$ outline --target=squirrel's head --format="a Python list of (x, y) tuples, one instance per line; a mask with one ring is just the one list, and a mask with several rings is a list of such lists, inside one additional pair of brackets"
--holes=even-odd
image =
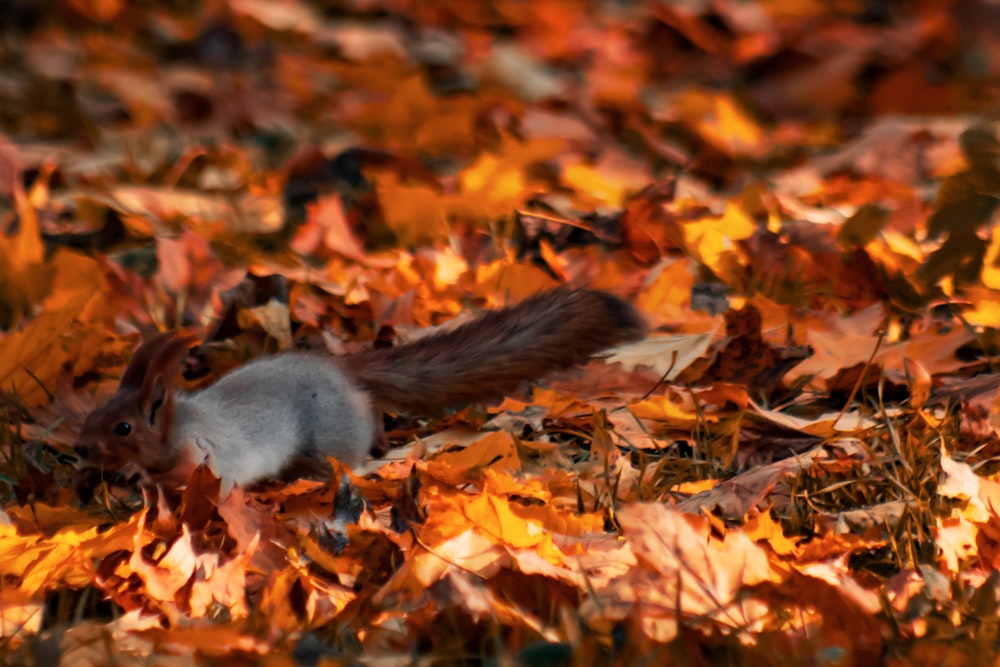
[(108, 401), (88, 415), (74, 449), (80, 460), (78, 479), (93, 477), (93, 469), (112, 474), (130, 462), (150, 472), (157, 472), (170, 467), (172, 455), (167, 443), (173, 419), (175, 386), (178, 367), (193, 340), (191, 336), (168, 332), (157, 336), (140, 346), (124, 373), (118, 390)]

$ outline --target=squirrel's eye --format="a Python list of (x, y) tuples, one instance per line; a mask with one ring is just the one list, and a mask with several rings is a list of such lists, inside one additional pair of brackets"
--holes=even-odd
[(132, 431), (132, 425), (128, 422), (120, 422), (114, 426), (114, 433), (118, 436), (126, 436), (130, 435)]

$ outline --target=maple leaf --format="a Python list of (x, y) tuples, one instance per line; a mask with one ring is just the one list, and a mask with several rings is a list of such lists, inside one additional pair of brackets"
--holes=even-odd
[[(64, 663), (393, 660), (403, 653), (423, 661), (675, 663), (679, 656), (730, 656), (738, 662), (948, 664), (990, 653), (1000, 552), (996, 373), (1000, 232), (995, 228), (1000, 167), (991, 78), (1000, 65), (995, 9), (982, 0), (959, 2), (947, 12), (929, 0), (900, 11), (890, 3), (746, 2), (624, 3), (393, 1), (390, 12), (355, 2), (325, 12), (304, 1), (228, 0), (222, 12), (189, 4), (72, 0), (45, 5), (9, 0), (0, 21), (17, 57), (0, 60), (3, 134), (0, 140), (0, 503), (0, 630), (13, 662), (39, 662), (56, 643)], [(411, 341), (480, 309), (502, 307), (563, 283), (624, 294), (642, 311), (652, 336), (492, 405), (445, 415), (384, 415), (385, 441), (358, 478), (333, 461), (333, 478), (264, 483), (219, 497), (220, 482), (203, 466), (178, 493), (122, 489), (82, 509), (66, 487), (83, 414), (112, 392), (138, 332), (179, 326), (209, 331), (205, 365), (231, 367), (262, 347), (330, 349), (336, 356)]]
[(0, 234), (0, 312), (0, 320), (8, 325), (15, 322), (48, 292), (51, 282), (52, 267), (44, 262), (44, 248), (41, 237), (37, 210), (33, 200), (47, 196), (44, 180), (40, 179), (35, 193), (26, 193), (21, 180), (21, 169), (16, 147), (4, 138), (0, 137), (0, 191), (13, 198), (18, 218), (18, 229), (12, 234)]
[(767, 606), (751, 599), (738, 599), (738, 593), (745, 587), (767, 582), (780, 582), (784, 578), (770, 563), (765, 551), (741, 532), (729, 533), (721, 540), (711, 537), (709, 524), (704, 520), (658, 504), (632, 504), (618, 514), (624, 534), (640, 566), (596, 593), (596, 598), (585, 603), (581, 611), (591, 624), (606, 619), (620, 619), (628, 614), (638, 612), (637, 621), (645, 634), (659, 641), (668, 641), (676, 636), (681, 618), (699, 618), (735, 628), (757, 627), (767, 614)]

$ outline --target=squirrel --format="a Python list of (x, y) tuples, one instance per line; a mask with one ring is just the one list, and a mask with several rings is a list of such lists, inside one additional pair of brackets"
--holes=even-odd
[(328, 455), (355, 469), (384, 438), (380, 417), (384, 408), (423, 414), (496, 398), (525, 382), (586, 362), (591, 356), (611, 346), (640, 339), (647, 329), (643, 318), (632, 305), (606, 292), (562, 287), (532, 296), (513, 306), (482, 313), (466, 324), (395, 347), (368, 350), (340, 358), (313, 353), (287, 352), (252, 360), (199, 391), (185, 392), (177, 388), (176, 375), (195, 337), (167, 332), (141, 344), (124, 372), (117, 393), (88, 415), (74, 448), (80, 462), (73, 486), (85, 501), (102, 480), (115, 484), (142, 482), (174, 487), (184, 484), (196, 467), (205, 462), (226, 486), (248, 486), (260, 481), (329, 470)]

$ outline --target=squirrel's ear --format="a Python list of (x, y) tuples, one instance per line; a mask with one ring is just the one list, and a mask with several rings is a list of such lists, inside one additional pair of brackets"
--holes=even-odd
[(134, 354), (120, 381), (120, 388), (131, 389), (140, 389), (143, 385), (150, 367), (162, 350), (177, 335), (173, 332), (165, 332), (157, 335), (141, 344)]
[[(165, 419), (169, 420), (172, 416), (173, 401), (172, 392), (175, 383), (178, 366), (186, 354), (191, 343), (195, 340), (192, 335), (169, 333), (158, 336), (140, 348), (136, 357), (148, 346), (152, 349), (140, 360), (144, 372), (139, 389), (139, 407), (142, 414), (151, 426), (159, 426)], [(132, 371), (131, 363), (125, 375)]]

